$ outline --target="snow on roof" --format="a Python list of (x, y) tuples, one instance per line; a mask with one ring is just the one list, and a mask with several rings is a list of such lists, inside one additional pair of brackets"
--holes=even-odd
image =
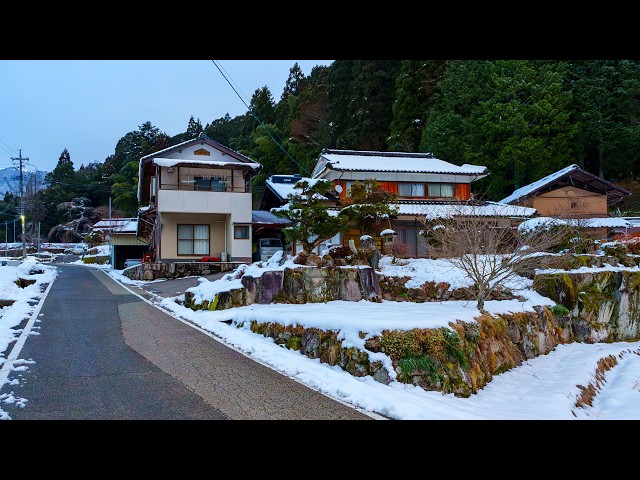
[(538, 180), (528, 185), (522, 187), (516, 190), (510, 195), (499, 201), (499, 203), (510, 203), (517, 200), (522, 197), (527, 195), (534, 191), (539, 189), (563, 176), (568, 172), (581, 168), (577, 165), (573, 164)]
[(137, 232), (138, 218), (112, 218), (111, 220), (107, 219), (101, 220), (93, 225), (92, 230), (97, 231), (103, 231), (111, 229), (114, 235), (121, 234), (129, 234)]
[(547, 228), (562, 225), (573, 225), (586, 228), (600, 228), (604, 227), (611, 228), (628, 228), (632, 226), (632, 224), (623, 218), (617, 217), (590, 218), (580, 219), (562, 219), (550, 217), (539, 217), (527, 220), (521, 223), (517, 228), (521, 231), (529, 231), (541, 228)]
[(245, 162), (229, 162), (209, 160), (208, 161), (167, 158), (153, 158), (153, 164), (163, 167), (171, 167), (180, 164), (186, 164), (204, 166), (234, 167), (243, 166), (247, 166), (255, 170), (261, 167), (261, 165), (257, 163)]
[(516, 217), (531, 217), (537, 213), (537, 209), (510, 205), (506, 205), (490, 202), (483, 205), (441, 204), (409, 203), (398, 202), (398, 215), (424, 215), (427, 219), (448, 218), (452, 216), (476, 216), (480, 217), (485, 216)]
[(376, 171), (393, 172), (429, 173), (450, 174), (484, 175), (488, 174), (487, 167), (467, 164), (460, 166), (433, 157), (429, 154), (421, 153), (389, 152), (364, 152), (329, 150), (321, 155), (334, 170)]
[(249, 158), (210, 138), (203, 132), (196, 138), (187, 140), (144, 156), (139, 160), (144, 161), (155, 156), (161, 156), (176, 151), (180, 150), (190, 145), (202, 144), (206, 144), (222, 152), (224, 152), (244, 161), (252, 161)]
[[(292, 175), (276, 175), (268, 178), (265, 183), (281, 200), (287, 200), (289, 194), (301, 193), (301, 189), (294, 188), (298, 181), (307, 181), (311, 187), (316, 183), (322, 179), (314, 179), (306, 177), (299, 177)], [(288, 178), (293, 180), (289, 182), (279, 182), (278, 179), (286, 179)]]

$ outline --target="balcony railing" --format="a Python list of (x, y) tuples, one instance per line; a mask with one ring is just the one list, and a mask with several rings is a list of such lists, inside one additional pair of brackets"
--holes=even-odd
[(203, 191), (210, 192), (230, 192), (251, 193), (250, 175), (231, 169), (222, 169), (178, 168), (177, 174), (171, 175), (156, 177), (156, 181), (160, 180), (159, 190)]
[(170, 183), (162, 183), (160, 186), (160, 190), (172, 190), (195, 191), (218, 192), (231, 192), (250, 193), (251, 190), (250, 186), (231, 186), (227, 184), (203, 185), (196, 185), (193, 181), (188, 183), (182, 183), (178, 184)]

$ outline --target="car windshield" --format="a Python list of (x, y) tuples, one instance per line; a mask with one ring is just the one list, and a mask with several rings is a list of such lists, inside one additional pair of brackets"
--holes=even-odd
[(261, 246), (264, 247), (272, 247), (281, 248), (282, 246), (281, 241), (278, 239), (262, 239), (261, 242)]

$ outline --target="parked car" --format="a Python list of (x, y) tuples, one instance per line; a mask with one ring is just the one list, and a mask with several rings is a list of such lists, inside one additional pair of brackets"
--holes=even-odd
[(124, 267), (125, 269), (142, 263), (142, 261), (143, 260), (135, 258), (137, 259), (126, 259), (124, 263)]
[(81, 244), (73, 247), (72, 252), (73, 254), (78, 255), (83, 255), (87, 253), (87, 246), (82, 244)]
[(268, 238), (261, 238), (257, 240), (256, 250), (253, 255), (253, 261), (266, 261), (274, 254), (279, 251), (284, 250), (284, 246), (280, 238), (274, 237)]

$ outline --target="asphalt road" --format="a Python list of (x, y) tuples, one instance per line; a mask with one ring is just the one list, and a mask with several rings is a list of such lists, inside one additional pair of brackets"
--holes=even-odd
[(28, 337), (18, 358), (34, 360), (26, 372), (12, 372), (9, 379), (17, 378), (20, 384), (3, 386), (2, 391), (27, 400), (23, 409), (16, 405), (3, 404), (3, 409), (14, 419), (48, 419), (105, 420), (113, 419), (286, 420), (337, 420), (368, 419), (372, 418), (276, 372), (217, 341), (207, 334), (187, 325), (128, 291), (100, 270), (72, 265), (59, 265), (60, 272), (42, 306), (38, 334)]

